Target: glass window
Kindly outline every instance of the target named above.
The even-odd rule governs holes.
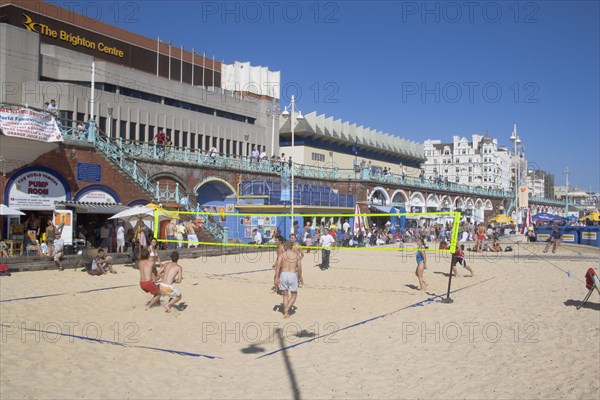
[[[119,135],[122,139],[126,139],[127,122],[125,121],[120,121],[119,126]]]
[[[138,137],[140,142],[146,142],[146,125],[144,124],[139,124],[139,133]]]
[[[130,122],[129,125],[129,139],[132,141],[137,141],[136,134],[137,123],[133,122]]]
[[[107,118],[105,117],[100,117],[99,121],[99,125],[98,127],[102,133],[103,131],[105,135],[108,136],[107,129],[107,124],[106,126]]]

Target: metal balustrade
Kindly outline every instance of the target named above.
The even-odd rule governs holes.
[[[197,166],[212,167],[221,169],[280,175],[290,171],[289,164],[267,160],[259,160],[234,155],[205,153],[184,148],[160,145],[155,142],[141,142],[109,138],[95,126],[94,121],[85,129],[76,128],[77,121],[58,121],[65,141],[92,143],[158,201],[178,201],[182,195],[177,187],[171,190],[167,187],[163,189],[151,182],[145,172],[137,166],[137,160],[160,162],[168,161]],[[340,169],[336,167],[325,167],[310,165],[292,164],[294,176],[300,178],[329,180],[333,181],[348,180],[367,181],[375,183],[392,184],[400,186],[407,186],[417,189],[448,191],[465,194],[510,199],[515,193],[508,191],[480,188],[448,182],[435,182],[412,177],[405,177],[383,174],[379,171],[371,170],[366,166],[358,171],[351,169]],[[564,204],[558,200],[534,197],[530,197],[530,201],[538,203],[559,206]],[[24,106],[3,103],[2,106],[31,108],[39,111],[43,110]]]
[[[174,162],[196,166],[211,167],[221,169],[279,175],[290,172],[290,165],[286,162],[263,160],[258,160],[248,157],[234,156],[223,154],[204,153],[200,151],[191,151],[186,148],[177,148],[173,146],[163,146],[154,142],[142,142],[118,139],[111,141],[101,134],[95,136],[102,141],[115,144],[124,154],[132,158],[152,162]],[[292,166],[295,177],[301,178],[330,180],[334,181],[347,180],[368,181],[376,183],[390,184],[428,190],[446,191],[487,197],[508,198],[513,196],[512,192],[501,190],[480,188],[448,182],[438,182],[412,177],[395,176],[391,174],[385,175],[379,171],[375,171],[365,167],[355,174],[354,169],[340,169],[336,167],[325,167],[310,165],[294,164]],[[76,128],[68,128],[62,131],[66,140],[85,141],[88,135],[78,132]],[[560,205],[560,201],[540,198],[530,198],[531,201],[538,202],[545,204]]]

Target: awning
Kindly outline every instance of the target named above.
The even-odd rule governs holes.
[[[115,214],[124,210],[130,208],[119,203],[98,203],[90,202],[68,201],[59,201],[54,203],[57,207],[64,208],[68,207],[75,209],[76,213],[83,214]]]
[[[388,215],[391,211],[392,206],[386,206],[370,205],[371,208],[376,210],[380,212],[381,213],[388,213]]]

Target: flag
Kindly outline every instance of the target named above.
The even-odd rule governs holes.
[[[526,214],[525,219],[523,222],[521,230],[521,234],[525,234],[530,226],[533,224],[532,220],[531,211],[528,207],[526,210]]]
[[[353,226],[353,235],[357,235],[361,232],[365,232],[365,227],[363,219],[364,217],[359,215],[362,213],[358,204],[356,204],[355,207]]]
[[[284,202],[291,201],[291,177],[290,173],[286,172],[285,172],[281,174],[281,190],[280,201]]]

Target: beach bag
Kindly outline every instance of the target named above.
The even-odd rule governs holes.
[[[4,263],[0,263],[0,276],[10,276],[10,273],[8,269],[8,265]]]

